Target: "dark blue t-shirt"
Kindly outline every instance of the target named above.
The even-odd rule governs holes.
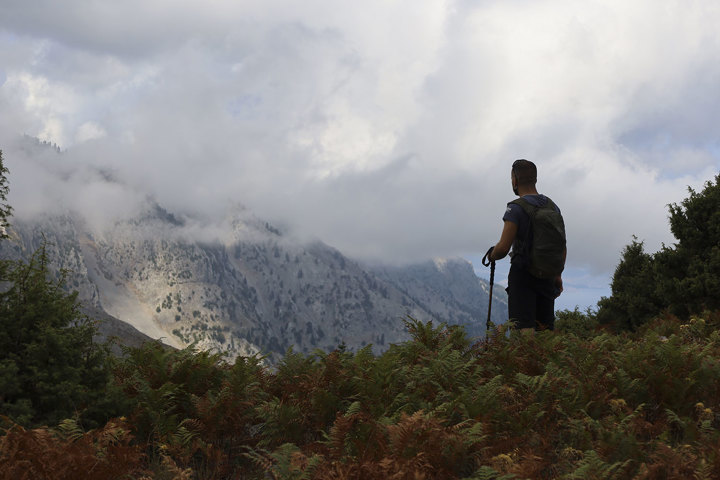
[[[520,205],[512,203],[508,203],[505,213],[503,217],[503,221],[510,221],[518,225],[518,230],[515,241],[513,242],[511,254],[511,264],[523,268],[527,266],[527,261],[525,253],[529,251],[532,243],[532,235],[528,236],[528,230],[530,227],[530,218]],[[545,195],[539,194],[532,194],[530,195],[524,195],[522,198],[532,205],[541,207],[547,204],[548,199]],[[523,249],[522,243],[527,237],[529,244],[526,249]],[[556,206],[557,211],[560,212],[560,208]]]

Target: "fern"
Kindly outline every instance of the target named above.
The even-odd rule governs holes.
[[[504,474],[502,475],[493,468],[489,466],[482,466],[470,477],[466,477],[462,480],[513,480],[519,478],[514,474]]]
[[[583,457],[578,464],[578,468],[569,474],[566,478],[571,479],[614,479],[623,479],[628,478],[627,468],[631,465],[632,461],[618,462],[611,464],[604,461],[597,452],[592,450],[584,453]]]
[[[78,436],[78,427],[71,422],[64,422],[60,431],[68,434],[67,439],[46,428],[26,430],[17,424],[8,429],[0,439],[0,479],[29,479],[34,478],[69,479],[86,478],[90,471],[95,478],[115,478],[144,474],[146,471],[143,465],[144,456],[139,447],[130,444],[133,439],[119,423],[112,421],[101,429],[88,432]]]
[[[70,479],[75,472],[66,462],[114,475],[111,461],[134,477],[215,479],[232,478],[352,479],[357,478],[435,479],[524,478],[720,478],[720,335],[711,329],[720,326],[720,314],[708,314],[691,328],[663,318],[633,334],[552,334],[496,336],[480,347],[469,344],[461,329],[410,320],[411,341],[393,346],[377,357],[368,347],[355,353],[342,349],[305,355],[290,352],[275,371],[263,366],[259,357],[240,358],[230,366],[219,357],[194,351],[172,351],[154,344],[132,351],[118,363],[115,380],[128,400],[127,420],[114,420],[102,428],[85,433],[76,420],[65,420],[56,429],[24,430],[9,423],[0,439],[0,479],[28,471],[40,479],[51,471]]]
[[[345,413],[345,417],[350,417],[355,415],[361,412],[362,408],[362,403],[359,401],[355,401],[350,405]]]
[[[83,437],[84,432],[75,419],[64,419],[57,427],[57,431],[66,439],[70,441],[75,441]]]

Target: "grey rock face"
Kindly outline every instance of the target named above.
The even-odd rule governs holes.
[[[436,320],[450,324],[463,325],[467,333],[473,337],[484,337],[486,327],[489,299],[489,283],[477,277],[470,262],[460,258],[453,259],[437,259],[423,263],[404,267],[379,267],[374,270],[378,277],[388,282],[413,299]],[[497,324],[504,323],[508,317],[507,296],[503,288],[497,285],[493,288],[492,321]]]
[[[461,259],[437,260],[407,267],[367,267],[348,258],[320,241],[308,246],[293,242],[267,223],[245,215],[229,222],[228,233],[217,240],[195,240],[185,222],[157,207],[140,219],[121,222],[101,233],[93,232],[72,215],[40,219],[32,223],[14,222],[11,239],[0,245],[2,258],[26,258],[45,240],[54,268],[68,270],[68,289],[79,291],[79,297],[88,307],[99,309],[127,323],[151,338],[161,338],[168,344],[179,348],[194,343],[200,348],[225,352],[231,360],[238,355],[266,353],[273,362],[289,348],[306,353],[316,349],[331,350],[344,343],[352,350],[371,343],[376,353],[407,338],[404,322],[408,315],[423,321],[431,320],[464,325],[472,336],[484,335],[489,285],[474,274],[471,263]],[[496,287],[493,303],[493,320],[500,324],[508,318],[505,291]]]

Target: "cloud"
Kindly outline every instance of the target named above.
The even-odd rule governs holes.
[[[516,157],[535,160],[540,170],[539,187],[562,207],[568,227],[570,260],[574,267],[607,277],[634,233],[652,249],[670,241],[666,204],[684,199],[687,185],[698,187],[720,170],[720,124],[713,120],[719,108],[720,7],[714,1],[684,2],[463,1],[374,1],[345,5],[319,0],[304,2],[120,2],[25,2],[7,0],[0,7],[0,137],[11,172],[11,186],[18,212],[42,209],[42,201],[56,204],[65,195],[91,216],[122,203],[132,207],[148,194],[168,209],[210,220],[224,218],[229,207],[238,203],[303,237],[316,236],[356,257],[404,262],[436,255],[481,255],[499,236],[505,203],[512,199],[508,168]],[[61,145],[66,172],[60,171],[45,159],[42,168],[11,148],[11,136],[24,133]],[[84,179],[79,172],[88,167],[111,174],[115,187],[108,187],[102,178]]]

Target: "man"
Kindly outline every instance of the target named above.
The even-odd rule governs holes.
[[[523,330],[554,330],[554,301],[563,290],[561,273],[564,267],[566,255],[564,224],[558,207],[546,196],[538,193],[536,188],[537,168],[532,162],[522,159],[514,162],[511,171],[511,179],[513,191],[520,199],[510,202],[503,217],[504,225],[499,242],[488,251],[487,258],[492,262],[506,257],[512,245],[511,266],[508,276],[508,297],[509,317],[515,328]]]

